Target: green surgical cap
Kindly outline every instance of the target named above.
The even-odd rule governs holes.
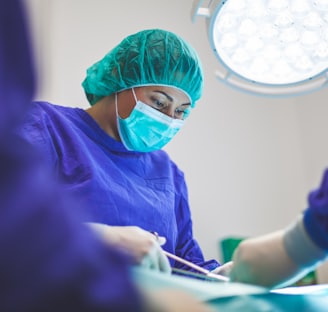
[[[92,106],[103,97],[127,89],[134,87],[150,85],[162,85],[175,87],[185,92],[190,98],[192,108],[196,101],[201,97],[203,85],[203,76],[201,64],[196,52],[190,45],[177,35],[171,32],[159,29],[152,29],[150,30],[144,30],[129,36],[124,39],[102,59],[87,69],[87,75],[82,84],[88,100]]]

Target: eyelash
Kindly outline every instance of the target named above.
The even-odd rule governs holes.
[[[152,101],[154,104],[154,108],[158,109],[159,110],[160,110],[166,107],[168,105],[166,105],[162,102],[156,99],[153,99]]]
[[[153,103],[152,107],[157,110],[160,111],[161,111],[167,107],[168,105],[164,102],[161,101],[156,98],[152,97],[151,100],[152,104]],[[177,108],[175,111],[177,117],[184,117],[186,114],[188,117],[188,108],[184,109]]]

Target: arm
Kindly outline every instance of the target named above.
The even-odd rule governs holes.
[[[247,239],[241,242],[234,253],[233,258],[233,265],[230,277],[232,281],[248,283],[260,285],[268,287],[281,287],[296,281],[312,269],[302,267],[291,259],[287,251],[285,245],[285,240],[289,235],[289,233],[282,230],[273,233],[253,238]]]
[[[132,280],[129,269],[131,264],[129,258],[111,245],[106,246],[87,228],[82,225],[74,209],[75,203],[53,184],[49,181],[48,177],[38,170],[38,165],[32,166],[30,161],[27,167],[18,166],[21,159],[26,166],[26,148],[23,155],[8,155],[6,165],[9,175],[1,175],[1,185],[6,185],[0,198],[1,209],[0,214],[0,245],[2,256],[0,260],[1,282],[4,287],[0,297],[0,311],[7,311],[78,311],[143,311],[147,312],[170,311],[181,311],[208,312],[209,308],[189,295],[175,290],[159,290],[143,293]],[[4,150],[1,145],[0,160],[4,159]]]
[[[233,258],[234,263],[231,273],[231,279],[236,281],[257,284],[270,287],[284,286],[292,283],[314,269],[323,261],[327,258],[328,252],[328,175],[326,171],[320,188],[310,193],[309,198],[309,208],[292,224],[286,229],[260,237],[247,239],[239,244],[235,252]]]
[[[315,245],[304,229],[303,219],[301,216],[296,222],[286,229],[265,235],[244,240],[238,246],[233,256],[233,265],[230,277],[232,281],[242,282],[261,285],[268,287],[282,287],[295,282],[312,270],[326,257],[326,252]]]

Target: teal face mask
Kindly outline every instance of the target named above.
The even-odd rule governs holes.
[[[180,130],[184,123],[184,120],[175,119],[168,116],[145,104],[138,100],[130,115],[127,118],[123,119],[118,115],[117,108],[117,96],[115,99],[116,110],[118,129],[122,142],[128,150],[143,152],[148,152],[158,150],[167,144],[176,134]]]

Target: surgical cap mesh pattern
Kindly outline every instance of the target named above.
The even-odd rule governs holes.
[[[201,64],[196,52],[190,45],[177,35],[171,32],[159,29],[153,29],[149,30],[144,30],[129,36],[124,39],[102,59],[87,69],[87,75],[82,84],[88,100],[92,106],[103,97],[129,88],[148,85],[159,85],[172,86],[181,89],[190,97],[192,106],[194,106],[196,101],[201,97],[203,85],[203,76]]]

